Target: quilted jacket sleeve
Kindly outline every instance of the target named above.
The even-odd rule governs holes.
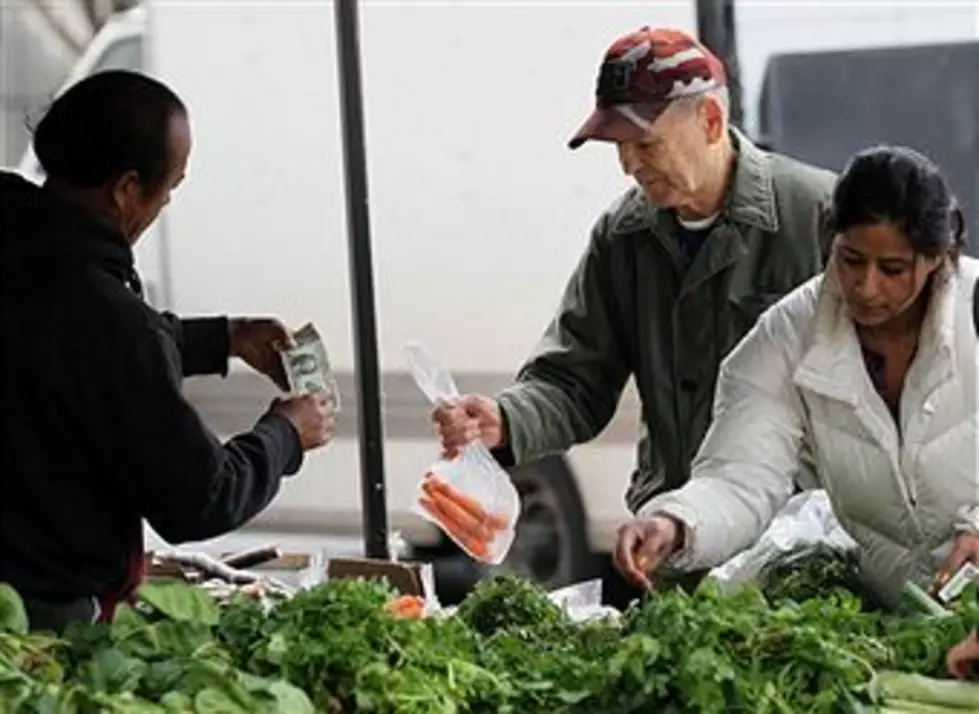
[[[656,497],[642,507],[638,515],[642,518],[658,513],[671,515],[686,525],[685,547],[669,565],[688,570],[714,567],[751,545],[761,534],[792,494],[802,459],[805,415],[798,392],[792,381],[792,350],[785,345],[801,332],[791,321],[805,318],[804,313],[793,317],[792,305],[782,301],[764,314],[749,333],[722,363],[715,399],[713,421],[692,466],[691,479],[682,489]]]

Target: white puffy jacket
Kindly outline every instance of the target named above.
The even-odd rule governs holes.
[[[713,568],[752,544],[792,494],[795,479],[804,480],[804,463],[811,458],[817,485],[827,490],[839,521],[861,547],[863,569],[869,583],[885,601],[894,604],[905,579],[927,585],[942,562],[957,531],[979,532],[979,435],[977,407],[977,339],[973,323],[973,292],[979,273],[979,260],[962,257],[957,269],[939,278],[920,335],[917,353],[906,378],[900,406],[900,432],[868,375],[852,321],[846,315],[837,285],[829,275],[814,278],[769,309],[721,365],[712,425],[693,464],[691,480],[683,489],[654,498],[639,510],[640,518],[662,511],[687,525],[687,543],[671,564],[682,569]]]

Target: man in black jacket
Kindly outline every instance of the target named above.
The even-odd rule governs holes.
[[[81,81],[56,100],[35,131],[35,151],[48,177],[42,188],[9,173],[0,173],[0,293],[2,297],[2,489],[0,493],[0,580],[11,583],[25,599],[34,629],[60,629],[73,620],[110,619],[116,604],[130,595],[143,574],[142,519],[171,543],[210,538],[235,529],[259,513],[276,496],[283,475],[297,472],[305,451],[327,443],[334,421],[323,394],[276,400],[250,431],[220,444],[180,393],[183,376],[226,373],[229,356],[237,356],[287,389],[277,350],[290,337],[279,321],[216,318],[185,320],[157,312],[143,302],[131,248],[165,205],[184,175],[191,146],[187,110],[167,87],[138,73],[104,72]]]

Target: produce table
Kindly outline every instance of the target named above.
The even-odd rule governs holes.
[[[0,585],[0,713],[74,712],[236,714],[310,714],[322,712],[449,713],[759,712],[813,714],[843,712],[979,712],[979,684],[943,681],[946,652],[979,623],[979,606],[973,590],[947,616],[879,613],[843,581],[851,562],[842,556],[828,562],[825,552],[792,561],[799,572],[827,573],[834,581],[823,588],[775,567],[779,580],[745,586],[727,593],[710,581],[693,595],[675,592],[656,593],[617,616],[581,620],[535,586],[509,575],[485,581],[450,615],[378,581],[353,578],[336,579],[290,594],[230,592],[221,602],[203,588],[175,579],[153,579],[142,587],[138,606],[122,608],[112,626],[78,625],[59,638],[27,633],[21,605],[13,590]]]

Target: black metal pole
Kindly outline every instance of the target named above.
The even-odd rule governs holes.
[[[356,0],[334,0],[337,43],[349,251],[349,261],[354,325],[362,496],[362,520],[366,556],[370,558],[389,559],[378,358],[369,218],[369,211],[360,68],[360,57]]]
[[[742,88],[740,78],[740,67],[737,54],[734,0],[697,0],[696,7],[699,39],[724,63],[727,74],[730,99],[730,122],[739,128],[743,128],[743,115]]]

